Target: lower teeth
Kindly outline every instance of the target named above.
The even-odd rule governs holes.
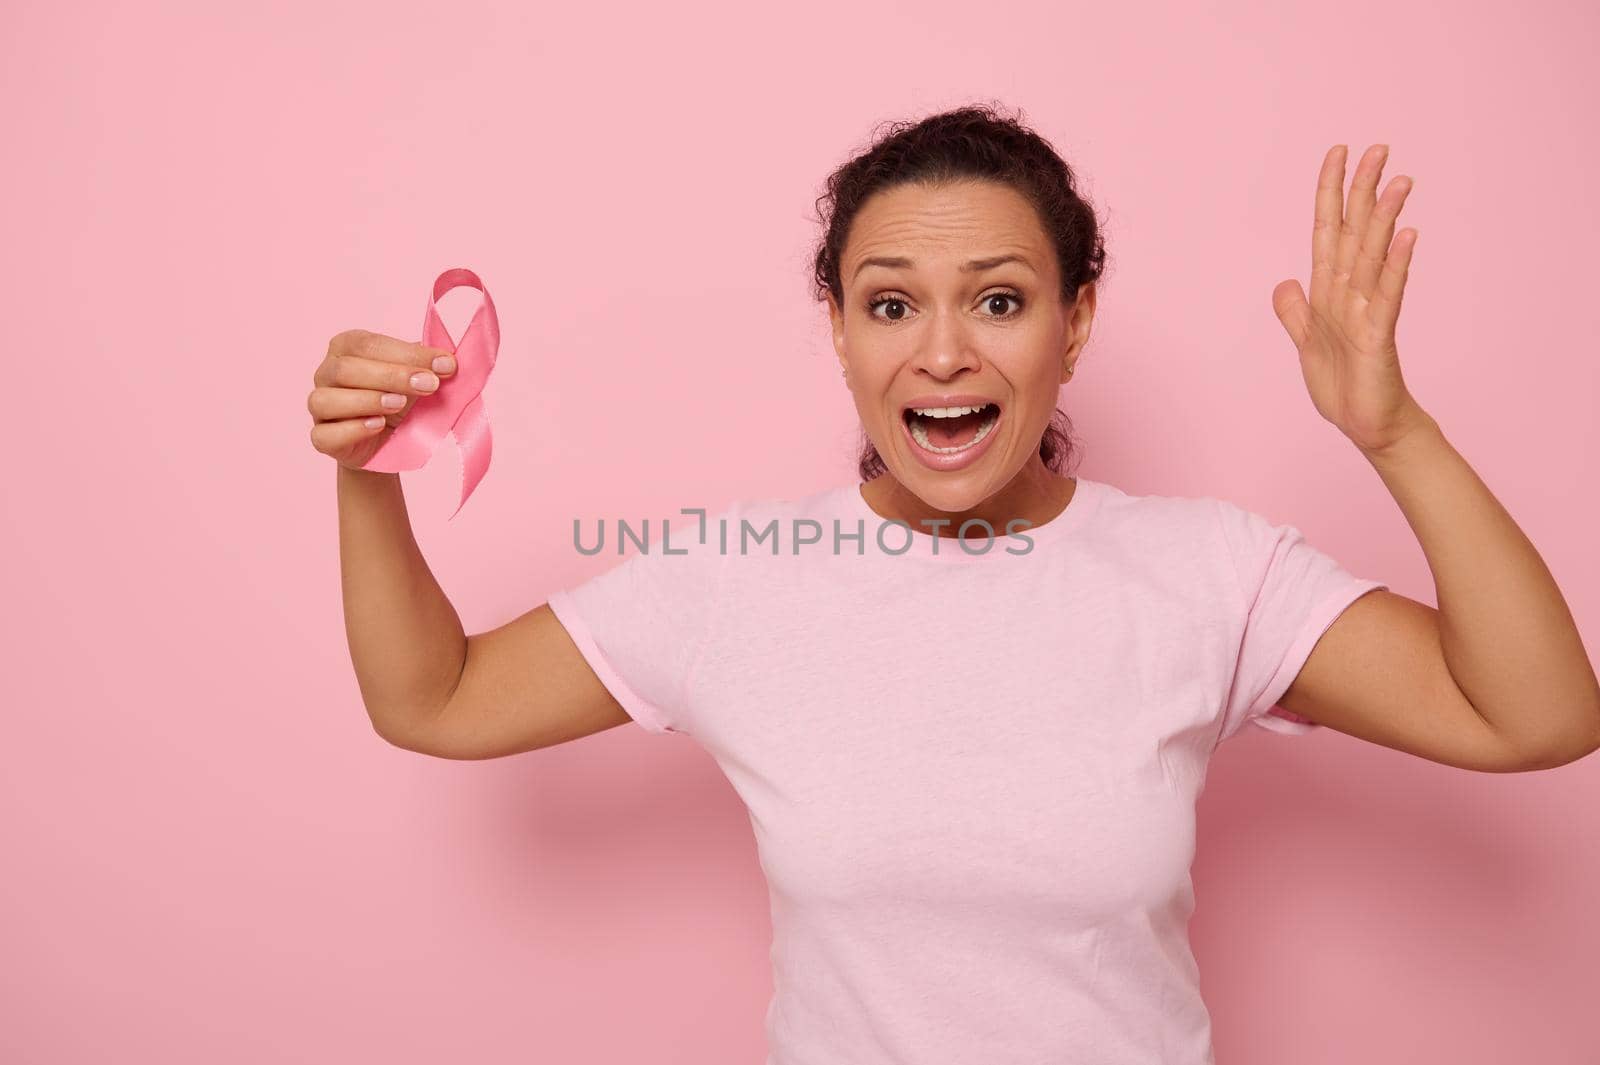
[[[947,454],[958,453],[971,448],[981,442],[997,422],[999,414],[992,415],[982,424],[972,440],[964,444],[950,447],[940,447],[931,444],[924,427],[919,421],[913,419],[910,426],[912,436],[919,446],[934,453]]]

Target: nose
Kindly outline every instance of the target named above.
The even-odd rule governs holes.
[[[938,380],[948,380],[964,369],[976,372],[982,365],[958,312],[947,309],[929,316],[931,320],[918,339],[915,352],[911,361],[913,369],[921,370]]]

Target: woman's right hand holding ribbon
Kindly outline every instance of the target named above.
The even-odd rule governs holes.
[[[348,468],[362,469],[420,398],[436,392],[441,380],[457,371],[454,356],[448,351],[358,329],[343,332],[331,338],[327,354],[315,372],[307,406],[313,420],[310,436],[313,447]]]

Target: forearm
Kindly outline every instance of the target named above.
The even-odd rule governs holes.
[[[1363,452],[1392,494],[1419,541],[1435,581],[1443,655],[1458,686],[1481,715],[1516,746],[1539,753],[1581,750],[1600,742],[1600,685],[1559,587],[1530,541],[1431,418],[1383,453]]]
[[[458,615],[431,572],[413,537],[398,475],[356,470],[338,465],[337,482],[341,578],[347,640],[366,710],[381,735],[399,731],[443,706],[461,674],[466,654],[466,637]]]

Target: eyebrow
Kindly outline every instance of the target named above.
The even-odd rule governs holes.
[[[995,257],[971,260],[959,267],[964,272],[980,272],[1008,262],[1017,262],[1032,271],[1032,267],[1024,257],[1016,254],[1003,254]],[[913,260],[905,257],[892,257],[877,256],[866,258],[859,263],[853,276],[857,276],[866,267],[875,265],[890,268],[910,268],[914,266]]]

